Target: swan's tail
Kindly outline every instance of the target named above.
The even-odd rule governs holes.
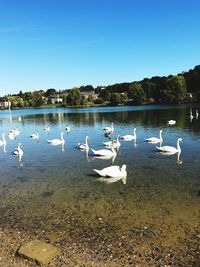
[[[94,153],[92,154],[96,154],[96,151],[95,150],[91,148],[91,151]]]
[[[156,146],[156,147],[159,151],[163,151],[161,147]]]

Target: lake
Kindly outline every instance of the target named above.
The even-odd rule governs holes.
[[[37,239],[45,240],[60,247],[63,253],[54,266],[165,266],[199,266],[200,218],[200,117],[195,116],[196,109],[200,111],[200,105],[191,105],[119,107],[52,109],[35,109],[4,111],[0,111],[0,135],[5,131],[7,144],[0,147],[0,208],[1,212],[0,227],[8,230],[11,235],[18,234],[16,245],[24,240]],[[91,151],[87,153],[78,149],[77,144],[85,141],[85,137],[89,136],[89,148],[104,149],[102,142],[110,140],[104,136],[103,127],[110,126],[113,121],[115,128],[112,138],[128,134],[133,134],[133,129],[137,128],[137,141],[126,141],[120,140],[121,144],[115,159],[107,159],[95,158]],[[152,136],[159,137],[159,130],[163,130],[163,145],[176,146],[177,138],[182,138],[181,152],[173,155],[161,155],[153,144],[146,143],[144,139]],[[115,181],[98,177],[93,169],[100,169],[113,165],[123,165],[127,165],[127,179]],[[60,137],[60,132],[64,132],[65,144],[56,146],[49,145],[47,140]],[[12,153],[19,143],[22,143],[23,156],[20,160]],[[19,129],[20,133],[15,139],[9,139],[8,132],[14,128]],[[39,132],[39,141],[31,139],[30,134]],[[176,120],[176,124],[169,126],[166,122],[171,119]],[[43,130],[48,124],[51,128],[50,133]],[[65,129],[69,125],[71,130],[68,135]],[[194,118],[190,120],[190,111],[193,111]]]

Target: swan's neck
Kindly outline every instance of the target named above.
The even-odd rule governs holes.
[[[116,155],[116,152],[114,148],[112,147],[111,151]]]
[[[5,138],[5,134],[3,132],[2,137],[4,144],[6,142]]]
[[[61,135],[61,140],[64,141],[63,134],[62,132]]]
[[[163,140],[162,136],[162,132],[160,130],[160,142],[164,141]]]
[[[135,140],[137,136],[136,133],[136,129],[134,129],[134,136]]]
[[[177,149],[180,153],[181,150],[180,145],[180,140],[178,140],[177,143]]]
[[[88,147],[88,138],[86,136],[85,144],[86,142],[86,147]]]

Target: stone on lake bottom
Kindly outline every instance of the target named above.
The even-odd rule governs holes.
[[[59,254],[60,250],[56,247],[50,244],[43,242],[39,240],[34,240],[20,247],[17,253],[21,256],[25,258],[35,262],[39,265],[41,266],[42,265],[48,264],[52,258]]]

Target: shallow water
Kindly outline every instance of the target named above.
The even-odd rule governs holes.
[[[88,248],[92,245],[99,257],[103,252],[97,249],[102,242],[115,247],[120,238],[122,245],[130,248],[125,254],[130,256],[133,252],[132,241],[135,251],[152,250],[152,246],[158,248],[180,248],[185,245],[184,240],[199,226],[200,214],[200,181],[199,177],[200,169],[199,159],[200,147],[200,118],[189,119],[190,109],[195,113],[196,109],[200,109],[198,105],[189,106],[185,105],[178,106],[117,107],[78,109],[47,109],[8,111],[0,111],[0,117],[1,131],[6,133],[7,144],[5,148],[0,147],[0,196],[2,217],[0,223],[5,227],[27,232],[39,237],[45,233],[45,237],[55,242],[60,241],[65,235],[65,241],[78,240]],[[137,140],[128,142],[121,140],[121,144],[115,160],[94,158],[91,152],[85,153],[77,148],[78,142],[84,142],[85,136],[89,135],[89,147],[96,149],[103,148],[102,142],[109,140],[104,135],[102,128],[111,124],[114,121],[114,138],[118,135],[133,134],[133,128],[137,127]],[[159,154],[154,145],[144,142],[144,138],[159,136],[159,129],[163,130],[164,144],[175,146],[178,137],[183,138],[181,155],[177,154],[168,156]],[[127,181],[120,180],[115,182],[102,180],[94,173],[93,169],[101,169],[112,164],[122,165],[127,164]],[[66,141],[64,147],[48,145],[47,139],[60,138],[61,130],[65,133],[64,137]],[[11,153],[18,143],[22,143],[24,154],[21,161]],[[18,127],[21,134],[12,141],[7,136],[9,130]],[[38,142],[30,138],[30,134],[38,131],[40,138]],[[167,126],[167,120],[174,119],[178,122],[173,126]],[[43,131],[46,125],[52,126],[50,133]],[[71,129],[70,134],[66,133],[65,128],[68,124]],[[104,253],[104,260],[109,256]]]

